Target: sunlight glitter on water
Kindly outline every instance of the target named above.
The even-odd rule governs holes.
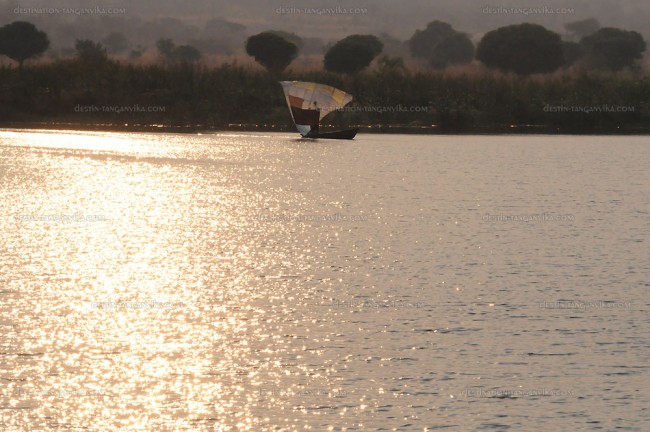
[[[650,204],[647,197],[649,152],[642,138],[360,136],[353,144],[304,142],[289,134],[211,134],[197,135],[16,131],[0,131],[0,230],[0,298],[2,342],[0,357],[2,430],[28,430],[38,427],[67,430],[278,430],[343,428],[420,430],[439,427],[461,430],[517,428],[543,414],[550,429],[588,430],[595,420],[608,429],[616,424],[594,400],[616,410],[632,430],[640,430],[648,354],[643,348],[647,283]],[[591,301],[600,307],[577,309],[550,307],[571,300]],[[572,215],[557,221],[528,215]],[[611,301],[631,307],[609,307]]]

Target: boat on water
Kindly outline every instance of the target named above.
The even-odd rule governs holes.
[[[282,81],[281,83],[292,118],[297,129],[303,138],[342,139],[354,139],[359,129],[355,128],[336,131],[321,132],[319,126],[322,119],[329,114],[344,107],[352,101],[352,95],[330,86],[318,83],[295,81]]]

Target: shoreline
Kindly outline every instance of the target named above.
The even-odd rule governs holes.
[[[172,133],[187,134],[229,132],[266,132],[299,133],[291,127],[284,125],[277,125],[231,124],[220,127],[207,127],[201,124],[184,126],[141,124],[50,122],[0,122],[0,129],[30,130],[83,131],[111,132]],[[425,135],[568,135],[618,135],[622,136],[633,135],[645,136],[650,134],[650,126],[633,128],[627,127],[614,129],[608,128],[584,130],[569,130],[547,125],[520,125],[477,127],[460,130],[452,130],[435,126],[410,126],[402,125],[388,126],[376,125],[372,126],[356,125],[349,126],[359,128],[359,134],[402,134]],[[336,128],[324,127],[323,130],[333,130]]]

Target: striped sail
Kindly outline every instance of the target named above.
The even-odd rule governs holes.
[[[314,126],[318,126],[320,122],[325,116],[334,111],[343,107],[352,101],[352,96],[345,92],[330,86],[316,83],[295,81],[282,81],[283,90],[294,122],[298,130],[304,137]]]

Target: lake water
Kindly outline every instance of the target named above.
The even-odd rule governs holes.
[[[295,134],[233,133],[194,135],[0,130],[0,431],[60,430],[65,431],[393,430],[650,431],[650,149],[648,137],[359,135],[353,142],[296,140]]]

